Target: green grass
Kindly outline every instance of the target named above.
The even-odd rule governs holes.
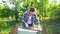
[[[52,34],[58,34],[56,33],[60,34],[60,19],[52,19],[44,21],[41,23],[43,27],[43,30],[45,30],[46,34],[49,34],[47,33]]]
[[[14,20],[8,20],[0,19],[0,34],[8,34],[12,28],[16,23],[16,21]]]
[[[46,20],[42,22],[41,21],[41,25],[43,29],[42,34],[60,34],[60,19],[49,19],[51,20]],[[0,19],[0,34],[8,34],[14,25],[17,24],[15,20],[8,20]],[[19,23],[21,26],[20,20]],[[37,25],[34,26],[37,27]]]

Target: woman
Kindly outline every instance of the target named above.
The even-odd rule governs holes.
[[[34,26],[34,20],[36,20],[36,22],[38,25],[38,30],[42,30],[40,26],[40,21],[38,19],[37,15],[35,11],[35,8],[33,7],[31,8],[24,13],[22,17],[22,20],[23,24],[22,24],[24,28],[28,27],[33,28]]]

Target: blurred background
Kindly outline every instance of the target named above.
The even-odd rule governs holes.
[[[60,34],[60,0],[0,0],[0,34],[8,34],[13,27],[14,26],[18,23],[21,27],[22,24],[21,19],[24,12],[32,7],[35,7],[36,8],[36,12],[41,23],[41,26],[43,30],[42,34]],[[36,25],[35,27],[37,27]]]

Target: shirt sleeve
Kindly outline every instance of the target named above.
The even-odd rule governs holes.
[[[22,23],[26,24],[25,25],[25,27],[29,27],[25,20],[25,16],[26,18],[25,14],[23,14],[22,19]]]
[[[26,23],[25,20],[24,16],[25,17],[24,13],[22,17],[22,22],[25,23]]]
[[[25,19],[26,15],[26,14],[28,11],[29,10],[25,11],[22,17],[22,22],[25,23],[26,23],[26,17]]]
[[[36,23],[39,24],[40,24],[40,20],[39,22],[38,17],[36,13],[34,16],[36,20]]]

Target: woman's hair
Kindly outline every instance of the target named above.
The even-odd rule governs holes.
[[[31,7],[29,11],[34,12],[35,12],[35,8],[33,6],[32,9]]]

